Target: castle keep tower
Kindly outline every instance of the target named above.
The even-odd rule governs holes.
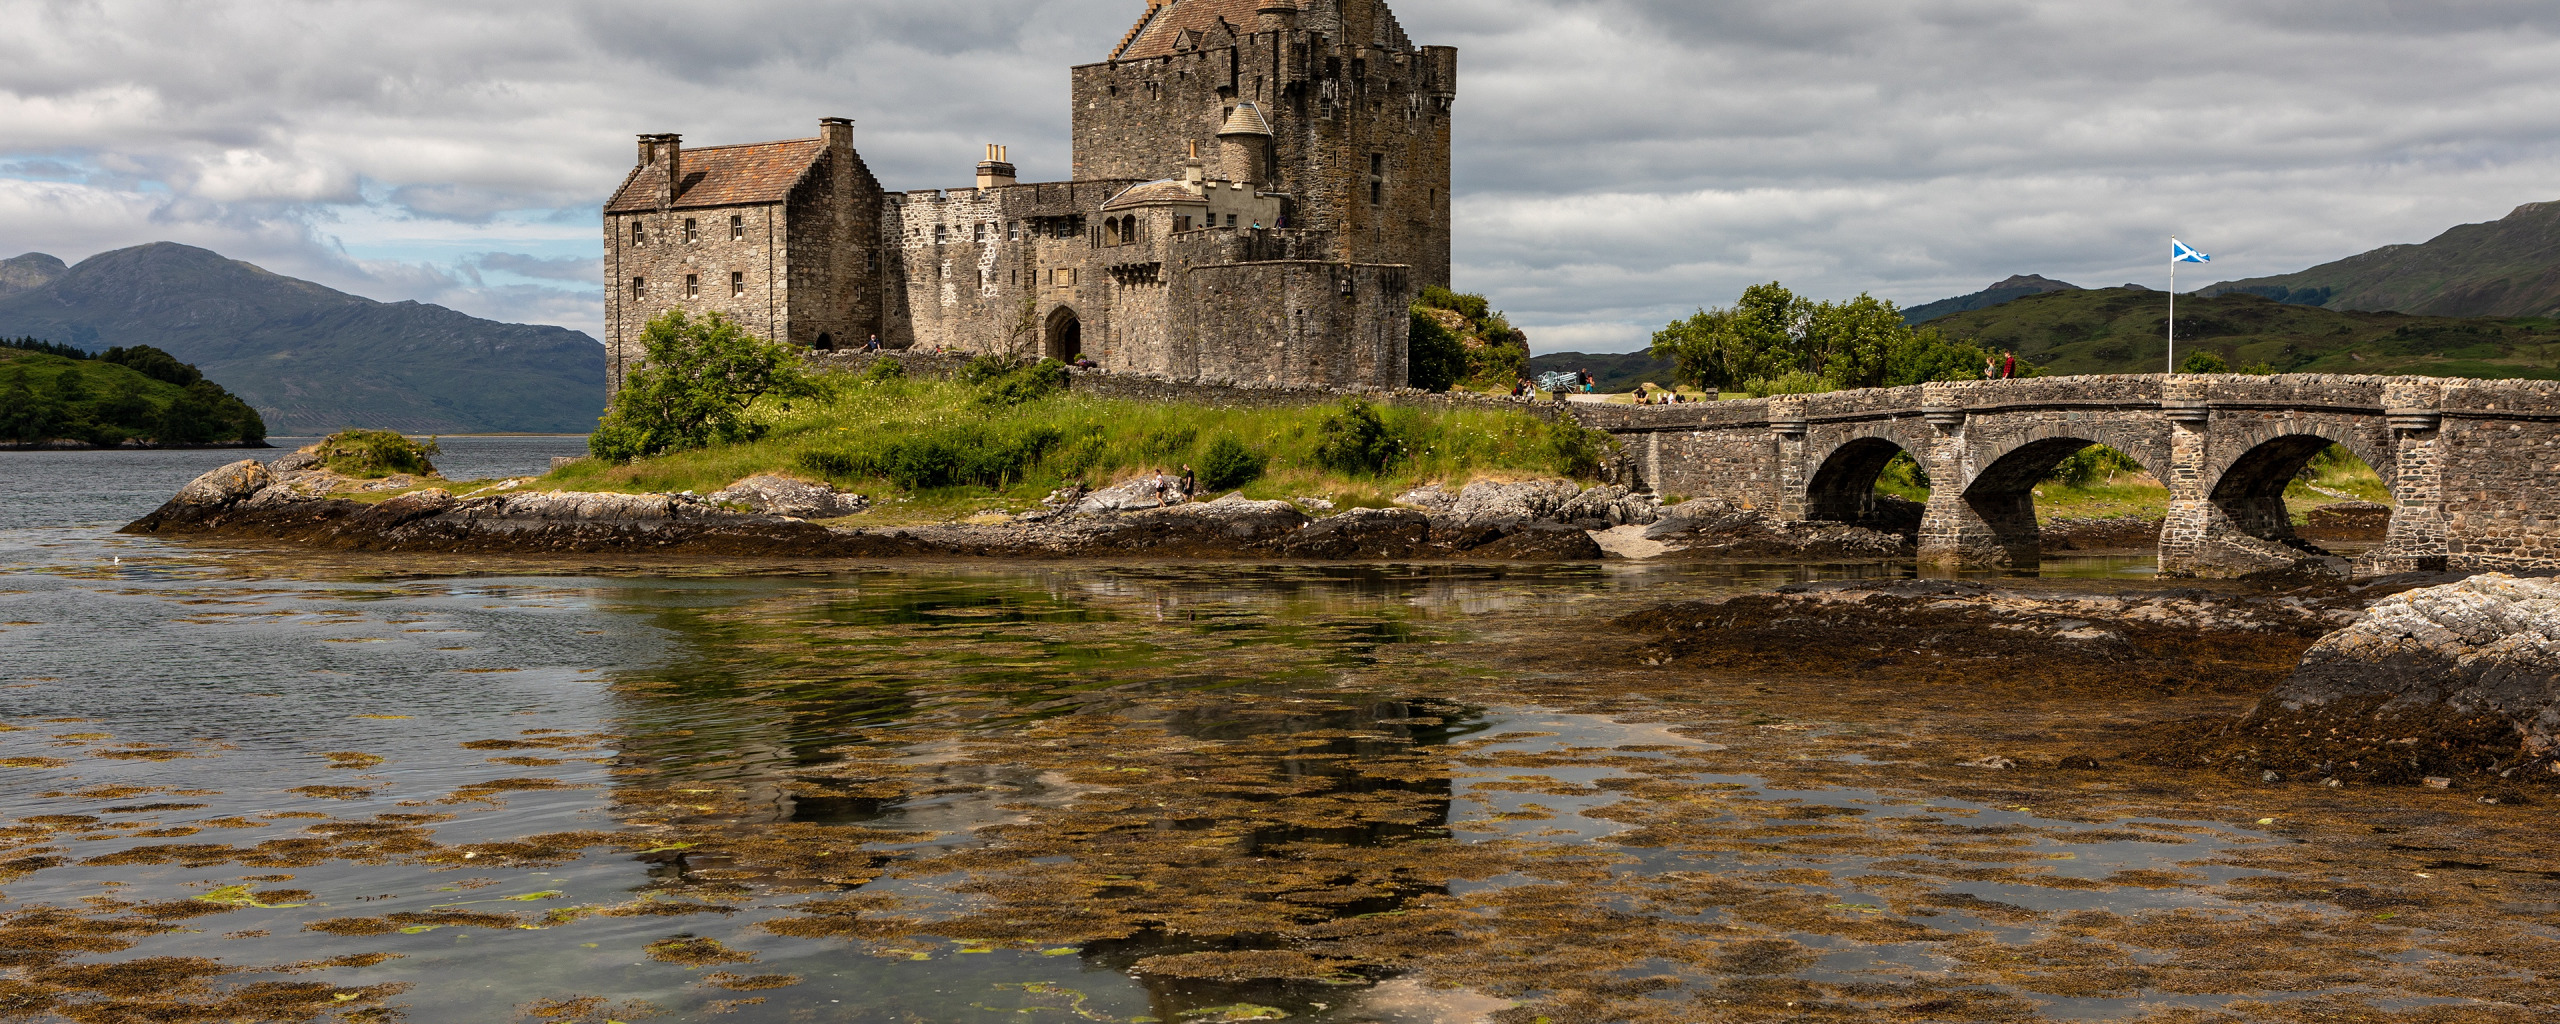
[[[641,135],[638,163],[603,211],[611,385],[639,361],[642,326],[670,309],[725,313],[757,334],[816,349],[857,348],[876,335],[886,347],[1093,360],[1106,369],[1212,380],[1401,386],[1407,381],[1406,309],[1420,287],[1450,282],[1450,112],[1455,94],[1455,49],[1413,46],[1382,0],[1148,0],[1145,13],[1106,61],[1072,69],[1074,167],[1071,181],[1023,183],[1002,145],[989,145],[970,186],[887,193],[852,148],[852,122],[829,117],[815,139],[686,150],[676,134]]]

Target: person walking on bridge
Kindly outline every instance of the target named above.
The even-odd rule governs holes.
[[[2013,351],[2005,351],[2004,356],[2001,378],[2005,380],[2015,379],[2017,371],[2017,360]]]

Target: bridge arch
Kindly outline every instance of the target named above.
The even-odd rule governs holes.
[[[1936,530],[1972,553],[1972,561],[2030,569],[2041,563],[2042,540],[2035,502],[2035,490],[2066,458],[2093,445],[2105,445],[2126,455],[2156,477],[2168,481],[2172,455],[2165,431],[2143,431],[2100,420],[2044,421],[2002,433],[1980,448],[1971,477],[1955,482],[1953,500],[1933,498],[1931,515],[1941,521]]]
[[[1909,431],[1896,422],[1859,425],[1841,435],[1821,439],[1829,442],[1827,451],[1816,448],[1817,458],[1808,460],[1814,467],[1805,484],[1803,516],[1804,520],[1878,525],[1877,482],[1896,457],[1907,454],[1926,467],[1932,451],[1927,430]]]
[[[2327,554],[2298,537],[2285,493],[2299,473],[2332,445],[2344,447],[2376,471],[2397,499],[2394,452],[2376,448],[2372,434],[2350,429],[2350,424],[2307,417],[2293,417],[2227,438],[2206,466],[2205,495],[2212,507],[2199,539],[2229,538],[2248,548],[2247,539],[2266,542],[2291,550],[2262,549],[2269,560],[2278,562],[2294,553]]]

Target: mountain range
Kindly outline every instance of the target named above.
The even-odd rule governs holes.
[[[2264,372],[2319,372],[2493,378],[2560,378],[2560,322],[2549,318],[2429,317],[2392,312],[2345,311],[2279,302],[2254,293],[2234,292],[2212,297],[2180,296],[2177,303],[2177,354],[2181,362],[2198,353],[2216,354],[2231,368]],[[2128,286],[2047,292],[1931,320],[1926,326],[1954,339],[2010,352],[2050,373],[2158,373],[2167,366],[2168,293]]]
[[[2498,221],[2454,227],[2426,243],[2392,245],[2293,274],[2224,282],[2198,290],[2205,297],[2247,292],[2279,301],[2339,310],[2386,310],[2418,315],[2462,317],[2527,317],[2560,315],[2560,202],[2525,204]]]
[[[1932,302],[1903,310],[1905,323],[1917,324],[1958,313],[1987,308],[2028,296],[2055,291],[2074,290],[2077,286],[2036,275],[2015,275],[1980,292]]]
[[[593,428],[604,403],[605,351],[592,337],[560,327],[501,323],[414,301],[384,303],[279,275],[204,249],[172,243],[156,243],[99,254],[74,265],[37,252],[0,262],[0,335],[24,335],[90,350],[149,345],[195,365],[255,407],[275,435],[321,434],[350,426],[413,433],[532,432],[583,433]]]

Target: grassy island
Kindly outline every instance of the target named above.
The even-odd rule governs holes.
[[[864,373],[805,377],[717,318],[652,324],[653,368],[635,373],[592,443],[599,456],[544,477],[541,486],[590,491],[711,493],[752,474],[771,473],[820,480],[873,499],[879,522],[950,519],[990,511],[1026,511],[1063,486],[1101,487],[1158,471],[1177,476],[1191,466],[1204,492],[1242,492],[1252,498],[1322,497],[1344,506],[1385,506],[1400,492],[1429,480],[1463,482],[1480,477],[1593,477],[1611,443],[1604,435],[1514,409],[1420,409],[1350,401],[1313,407],[1242,409],[1081,397],[1067,388],[1067,371],[1057,363],[980,359],[954,380],[909,377],[898,360],[880,360]]]

